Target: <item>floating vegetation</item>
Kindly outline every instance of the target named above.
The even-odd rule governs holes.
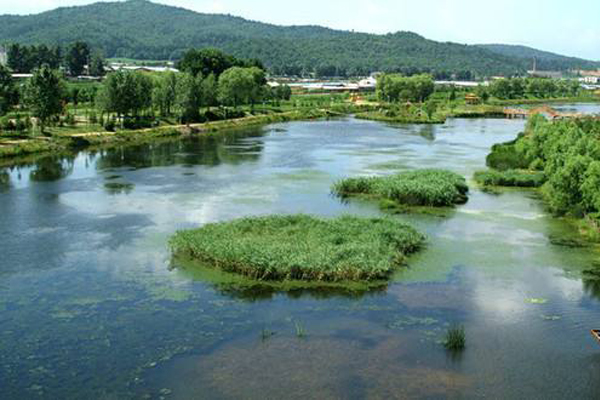
[[[461,351],[465,349],[466,345],[466,336],[464,326],[454,325],[447,330],[443,343],[445,348],[450,351]]]
[[[342,198],[359,195],[365,195],[392,201],[399,204],[409,206],[448,207],[457,204],[465,204],[468,200],[467,194],[469,190],[464,177],[453,172],[435,169],[425,169],[394,174],[382,177],[362,177],[345,179],[335,184],[332,189],[333,193]]]
[[[533,188],[541,187],[545,181],[545,176],[543,172],[530,171],[526,170],[516,170],[513,169],[502,171],[495,170],[479,171],[475,173],[474,178],[476,182],[482,185],[487,186],[522,187]]]
[[[135,185],[130,183],[109,182],[104,185],[105,189],[111,194],[125,194],[129,193],[134,189]]]
[[[105,176],[105,180],[114,180],[119,179],[123,176],[119,175],[111,175],[106,177]]]
[[[391,329],[404,329],[408,327],[423,326],[431,326],[439,324],[439,321],[433,318],[428,317],[422,318],[411,316],[403,316],[394,321],[387,324],[387,327]]]
[[[174,254],[186,254],[209,265],[224,271],[237,273],[257,280],[270,281],[296,280],[330,282],[343,281],[367,281],[388,279],[393,271],[405,262],[406,256],[421,249],[425,237],[412,227],[389,218],[362,218],[347,216],[334,219],[321,219],[305,215],[246,218],[223,223],[209,224],[199,229],[178,232],[169,242]]]
[[[548,300],[543,298],[530,298],[526,300],[526,301],[531,304],[536,304],[540,305],[548,303]]]

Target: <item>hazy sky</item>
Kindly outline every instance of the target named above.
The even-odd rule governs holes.
[[[384,33],[402,30],[413,31],[433,40],[466,43],[496,43],[521,44],[569,55],[600,60],[600,0],[500,0],[496,1],[482,0],[284,0],[155,0],[160,3],[179,6],[201,12],[226,13],[260,21],[284,25],[301,24],[312,24],[341,29],[378,33]],[[0,0],[0,14],[24,14],[41,12],[61,6],[88,4],[95,1],[83,0]]]

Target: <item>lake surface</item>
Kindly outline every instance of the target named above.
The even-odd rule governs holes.
[[[496,119],[454,119],[437,126],[390,125],[347,118],[327,121],[283,123],[224,135],[217,139],[166,140],[155,144],[44,158],[27,165],[0,170],[0,399],[47,398],[257,399],[274,398],[504,398],[551,399],[600,397],[600,345],[592,340],[589,329],[600,328],[600,283],[582,272],[600,266],[598,248],[561,246],[561,239],[574,237],[575,229],[566,222],[548,217],[534,191],[507,190],[496,194],[479,191],[471,180],[474,171],[485,167],[485,157],[493,144],[513,139],[523,129],[524,121]],[[428,244],[387,286],[368,292],[303,290],[281,294],[265,288],[226,284],[232,278],[187,261],[172,259],[166,242],[176,230],[251,215],[278,213],[307,213],[329,217],[343,214],[380,215],[377,204],[366,201],[341,202],[329,193],[330,184],[345,176],[386,174],[409,169],[433,167],[454,170],[471,181],[470,201],[443,216],[403,215],[395,217],[409,222],[428,235]],[[449,355],[439,342],[451,324],[465,325],[468,346],[462,356]],[[599,105],[567,105],[564,109],[600,112]]]

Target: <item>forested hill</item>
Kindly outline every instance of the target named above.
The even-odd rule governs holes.
[[[472,72],[478,75],[509,74],[525,71],[532,62],[523,58],[497,53],[481,47],[431,41],[411,32],[380,35],[340,31],[314,26],[298,26],[286,27],[260,23],[226,15],[202,14],[179,8],[156,4],[143,0],[131,0],[126,2],[100,3],[78,7],[61,8],[40,14],[27,16],[0,16],[0,43],[18,42],[28,44],[67,44],[77,40],[87,41],[94,48],[102,48],[108,57],[124,57],[140,59],[176,59],[189,47],[215,47],[239,57],[260,59],[276,73],[298,74],[302,71],[316,71],[321,75],[362,75],[374,71],[399,70],[403,72],[427,71],[443,77],[449,73]]]
[[[530,47],[517,45],[491,44],[478,45],[480,47],[498,54],[510,57],[519,58],[524,62],[529,64],[529,70],[533,65],[533,60],[535,57],[538,70],[566,70],[575,68],[582,69],[595,69],[600,68],[600,62],[596,62],[573,57],[569,57],[550,52],[538,50]]]

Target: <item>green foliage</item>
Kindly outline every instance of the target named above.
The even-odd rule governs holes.
[[[226,54],[220,50],[212,48],[198,50],[194,49],[188,50],[177,64],[177,68],[182,71],[190,73],[196,76],[200,74],[203,76],[215,75],[217,78],[225,71],[233,67],[257,67],[263,69],[261,61],[252,60],[238,59],[230,54]]]
[[[530,119],[525,133],[514,142],[494,147],[493,160],[509,160],[500,164],[504,166],[518,164],[518,168],[528,168],[543,171],[546,180],[542,187],[542,193],[550,209],[557,214],[562,215],[584,216],[600,212],[600,121],[593,118],[574,119],[555,121],[548,121],[540,115]],[[502,158],[497,154],[502,153]]]
[[[154,84],[153,97],[153,105],[159,109],[162,116],[170,116],[177,99],[177,90],[178,80],[177,75],[173,72],[168,72],[157,77]]]
[[[12,78],[10,70],[4,66],[0,65],[0,116],[1,116],[8,112],[12,106],[16,104],[18,100],[18,90]]]
[[[333,193],[341,197],[345,197],[357,195],[368,195],[383,199],[390,200],[403,205],[414,206],[424,206],[441,207],[464,203],[467,201],[468,187],[464,177],[450,171],[431,169],[426,169],[399,173],[382,177],[370,177],[348,178],[336,183],[332,189]]]
[[[138,116],[140,112],[150,107],[152,102],[153,83],[150,77],[140,72],[126,71],[118,71],[108,75],[105,80],[98,96],[99,106],[106,112],[112,112],[116,113],[120,116]]]
[[[503,171],[493,170],[488,170],[486,171],[479,171],[475,173],[474,178],[476,182],[482,185],[487,186],[523,187],[541,187],[545,181],[545,176],[543,172],[535,172],[523,170],[507,170]]]
[[[24,46],[17,43],[14,43],[8,46],[7,59],[8,66],[14,73],[29,73],[36,69],[46,65],[53,69],[58,69],[62,60],[62,53],[60,47],[49,47],[45,45],[39,45]],[[43,39],[39,42],[44,42],[47,40]]]
[[[235,107],[242,104],[256,103],[261,99],[264,93],[264,85],[266,82],[264,72],[258,68],[254,67],[249,68],[237,67],[232,67],[226,71],[219,77],[218,86],[218,98],[220,102],[227,105],[231,105]]]
[[[86,42],[77,41],[70,46],[68,50],[65,58],[65,62],[71,76],[79,76],[83,74],[85,67],[85,65],[89,63],[89,59],[90,53],[89,47]]]
[[[59,71],[53,70],[46,66],[34,71],[33,77],[28,80],[25,89],[25,102],[32,114],[39,119],[41,131],[44,132],[44,129],[50,119],[61,114],[64,107],[63,100],[66,95],[66,88],[64,80]]]
[[[100,77],[105,75],[105,67],[106,61],[102,52],[100,51],[95,51],[91,58],[89,69],[89,74],[92,76]]]
[[[391,102],[405,101],[422,102],[428,99],[430,95],[434,92],[434,81],[432,76],[426,74],[407,77],[397,74],[382,74],[377,79],[377,95],[380,100]]]
[[[176,89],[177,94],[176,98],[181,113],[180,120],[185,123],[196,122],[199,120],[199,110],[201,105],[202,93],[202,76],[198,75],[196,76],[190,73],[185,73],[177,79],[177,85]]]
[[[487,166],[501,171],[515,169],[525,169],[529,167],[530,161],[519,152],[515,145],[515,141],[511,142],[494,145],[490,154],[487,156],[486,161]]]
[[[499,99],[521,99],[527,97],[542,98],[571,97],[575,97],[579,95],[581,90],[579,82],[575,80],[563,80],[557,81],[552,79],[540,78],[511,78],[509,79],[497,79],[491,82],[489,89],[491,95]]]
[[[425,237],[409,226],[388,218],[373,218],[369,219],[346,216],[335,219],[320,219],[304,215],[245,218],[229,222],[206,225],[199,229],[179,232],[171,239],[170,245],[175,253],[185,253],[214,267],[260,280],[350,281],[388,279],[391,273],[404,262],[406,256],[420,249]]]
[[[465,349],[466,345],[466,336],[464,327],[460,326],[451,326],[447,331],[443,343],[445,348],[450,351],[461,351]]]
[[[315,26],[283,27],[246,20],[232,16],[203,14],[143,1],[101,2],[81,7],[71,7],[30,16],[0,16],[0,37],[9,42],[66,44],[78,40],[86,40],[93,49],[102,49],[108,57],[125,57],[137,59],[164,60],[179,59],[190,46],[198,48],[216,48],[240,58],[260,57],[275,74],[299,75],[316,72],[326,76],[367,75],[373,71],[399,72],[410,75],[420,72],[430,72],[440,77],[471,78],[473,74],[480,76],[502,74],[507,76],[530,69],[532,57],[525,57],[501,54],[476,46],[431,41],[411,32],[401,32],[384,35],[339,31]],[[598,68],[598,64],[588,61],[554,57],[565,62],[557,65],[561,70]]]

